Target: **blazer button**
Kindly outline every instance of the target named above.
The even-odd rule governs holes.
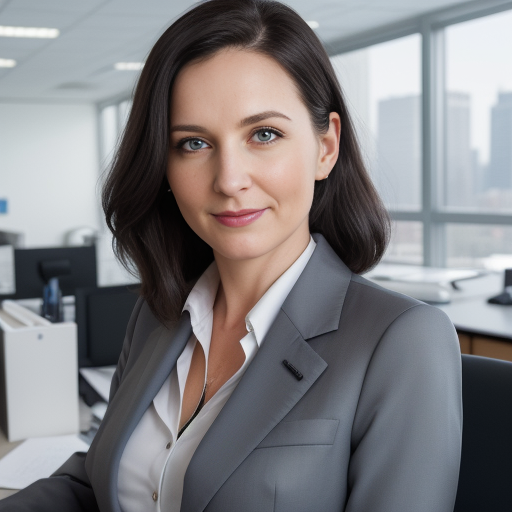
[[[172,442],[171,441],[167,443],[166,448],[166,449],[170,449],[172,445]]]
[[[155,492],[153,492],[152,497],[153,501],[155,501],[156,502],[158,498],[158,494],[155,490]]]

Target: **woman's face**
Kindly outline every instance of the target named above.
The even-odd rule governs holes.
[[[195,233],[213,248],[215,256],[238,260],[255,258],[274,252],[303,249],[309,240],[308,215],[312,204],[315,180],[325,179],[338,157],[339,139],[339,116],[332,112],[329,131],[320,137],[314,131],[308,111],[300,98],[294,82],[273,59],[251,51],[228,49],[219,52],[206,61],[191,63],[181,70],[173,87],[171,105],[171,144],[167,175],[170,186],[183,217]],[[258,212],[240,216],[241,209]]]

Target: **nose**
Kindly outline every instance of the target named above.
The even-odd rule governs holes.
[[[231,146],[218,149],[214,171],[215,173],[213,185],[215,192],[223,194],[227,196],[234,196],[241,191],[247,189],[251,186],[252,181],[249,169],[250,162],[244,154],[243,149]]]

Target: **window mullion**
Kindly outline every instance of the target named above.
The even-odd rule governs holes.
[[[434,30],[427,19],[422,24],[422,130],[423,157],[422,176],[422,203],[424,264],[428,266],[444,266],[446,261],[445,225],[435,221],[433,213],[441,208],[443,188],[440,181],[443,175],[444,161],[443,155],[444,127],[444,29]]]

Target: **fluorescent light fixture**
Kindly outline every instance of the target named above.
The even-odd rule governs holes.
[[[138,71],[142,69],[145,63],[141,62],[119,62],[114,64],[114,68],[117,70],[124,71]]]
[[[6,59],[0,58],[0,68],[11,68],[16,66],[16,61],[12,59]]]
[[[316,21],[306,21],[310,28],[315,29],[319,28],[319,23]]]
[[[56,38],[60,33],[58,29],[50,28],[28,27],[0,26],[0,37],[8,37],[31,38]]]

